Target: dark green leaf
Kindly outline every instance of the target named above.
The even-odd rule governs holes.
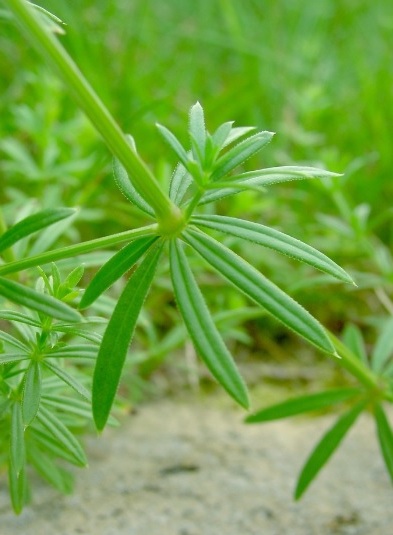
[[[15,303],[40,312],[50,317],[56,318],[65,321],[69,321],[73,322],[80,321],[81,317],[79,313],[67,305],[46,294],[40,293],[19,283],[2,278],[0,278],[0,295],[2,295],[6,298]]]
[[[335,355],[335,349],[319,322],[300,305],[239,256],[212,238],[201,232],[190,229],[183,234],[187,242],[210,264],[224,277],[240,290],[288,327],[322,350]]]
[[[341,416],[322,438],[313,451],[307,461],[302,470],[298,480],[295,492],[295,499],[299,499],[305,491],[309,485],[337,448],[350,428],[354,423],[366,405],[366,401],[362,401]]]
[[[215,165],[214,171],[211,176],[211,181],[217,181],[255,154],[270,142],[274,134],[270,132],[264,131],[265,132],[260,132],[246,139],[227,151],[225,154],[218,159]]]
[[[161,241],[152,246],[150,250],[138,268],[134,272],[123,291],[114,310],[104,335],[97,359],[93,381],[93,415],[98,430],[102,430],[106,424],[118,386],[127,351],[131,341],[140,312],[152,282],[162,248]]]
[[[77,461],[79,465],[85,466],[87,463],[85,452],[79,442],[64,424],[50,411],[45,408],[41,405],[40,409],[37,415],[37,418],[40,422],[57,440],[70,455]]]
[[[31,361],[31,362],[25,374],[22,401],[22,410],[24,425],[27,426],[33,421],[38,411],[40,403],[42,387],[42,380],[41,365],[36,361]]]
[[[172,280],[177,303],[190,336],[197,351],[213,375],[228,393],[243,407],[248,408],[249,404],[248,396],[246,387],[229,352],[216,328],[202,295],[197,285],[180,244],[173,239],[170,250],[170,259]]]
[[[376,420],[378,437],[381,450],[385,463],[387,470],[393,483],[393,433],[383,407],[380,405],[376,405],[375,410],[375,418]]]
[[[80,308],[86,308],[92,303],[107,289],[117,280],[133,267],[133,266],[157,239],[156,237],[143,237],[132,242],[126,246],[117,253],[105,264],[100,269],[90,283],[83,296],[80,303]]]
[[[357,388],[341,388],[303,396],[287,400],[281,403],[263,409],[247,417],[245,423],[257,423],[284,418],[307,412],[321,409],[346,400],[359,394],[360,390]]]
[[[269,248],[308,264],[345,282],[353,283],[352,278],[339,266],[325,255],[312,247],[290,236],[266,226],[259,224],[235,218],[216,215],[194,216],[192,222],[199,225],[217,230],[221,232],[247,240]]]
[[[20,240],[42,229],[51,225],[56,222],[66,218],[74,214],[77,210],[68,208],[61,208],[57,209],[47,209],[25,218],[17,223],[6,231],[0,238],[0,252],[10,247]]]
[[[80,467],[85,466],[85,462],[81,462],[72,455],[69,451],[64,448],[63,443],[59,440],[51,433],[49,435],[46,428],[37,428],[37,418],[32,425],[26,430],[29,435],[29,450],[32,438],[41,451],[47,452],[52,456],[54,456],[64,460],[72,464]]]

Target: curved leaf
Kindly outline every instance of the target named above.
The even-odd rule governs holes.
[[[26,287],[19,283],[2,278],[0,278],[0,294],[15,303],[37,311],[54,318],[66,321],[76,322],[81,320],[80,314],[69,306],[54,298]]]
[[[195,224],[206,227],[253,242],[277,251],[288,256],[310,265],[345,282],[353,283],[352,278],[338,265],[325,255],[314,248],[296,239],[281,232],[266,226],[236,218],[214,215],[194,216],[191,221]]]
[[[299,477],[295,491],[295,499],[299,499],[320,470],[325,464],[339,445],[350,428],[354,423],[366,405],[366,401],[362,401],[346,412],[342,415],[323,437],[317,445],[311,454],[303,468]]]
[[[143,237],[132,242],[118,252],[107,262],[99,270],[90,283],[82,297],[79,307],[83,309],[87,307],[95,301],[100,295],[129,270],[158,238],[156,237]]]
[[[195,348],[213,375],[228,393],[243,407],[248,408],[249,404],[247,389],[239,373],[231,355],[225,345],[212,319],[209,311],[194,278],[181,245],[173,239],[170,246],[170,256],[171,274],[176,300],[182,316]]]
[[[378,438],[381,450],[385,463],[387,470],[393,483],[393,433],[383,407],[380,405],[376,405],[374,412],[377,426],[377,430]]]
[[[75,209],[67,208],[60,208],[58,209],[49,209],[41,211],[25,218],[17,223],[6,231],[0,238],[0,252],[10,247],[20,240],[38,231],[72,215],[77,211]]]
[[[187,242],[210,264],[224,277],[251,299],[263,307],[275,317],[288,327],[322,350],[332,354],[336,354],[334,347],[320,323],[300,305],[239,256],[212,238],[199,231],[189,229],[182,234]]]
[[[114,310],[103,337],[102,343],[98,355],[93,380],[93,415],[97,429],[102,430],[106,424],[118,386],[128,348],[133,336],[138,317],[152,282],[162,248],[161,241],[153,245],[139,266],[132,275],[122,293]]]

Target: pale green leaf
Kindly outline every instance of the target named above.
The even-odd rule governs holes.
[[[211,181],[216,181],[218,180],[240,165],[260,150],[270,142],[274,134],[265,130],[264,132],[260,132],[246,139],[230,149],[217,160],[211,177]]]
[[[204,116],[204,112],[202,107],[198,101],[196,104],[191,107],[189,118],[189,130],[192,143],[195,147],[194,158],[198,159],[202,163],[202,159],[205,153],[206,133]]]
[[[247,240],[272,249],[300,261],[310,265],[345,282],[353,283],[352,278],[339,266],[325,255],[314,248],[290,236],[269,227],[259,224],[235,218],[216,215],[194,216],[191,221],[198,225],[214,229],[227,234]]]
[[[27,485],[26,472],[24,467],[19,473],[16,473],[15,469],[12,463],[9,463],[8,468],[8,475],[10,496],[13,510],[16,514],[21,514],[23,507],[27,501]]]
[[[16,476],[18,476],[24,467],[26,459],[25,445],[24,430],[24,426],[22,414],[22,408],[20,402],[14,402],[11,413],[11,424],[10,447],[10,461],[15,471]]]
[[[64,369],[53,363],[46,359],[42,361],[44,366],[48,369],[58,377],[66,384],[87,400],[90,400],[91,396],[89,391],[80,383],[76,380],[74,376],[65,371]]]
[[[163,137],[168,144],[176,154],[181,162],[185,168],[188,168],[189,162],[190,161],[187,152],[173,133],[165,127],[157,123],[156,126]]]
[[[393,354],[393,317],[386,321],[380,335],[377,340],[371,358],[371,367],[376,373],[380,373],[384,368]]]
[[[368,360],[367,353],[364,340],[361,332],[359,328],[355,325],[351,324],[347,324],[343,332],[342,337],[343,342],[352,352],[355,355],[365,364],[368,366]]]
[[[169,193],[170,198],[176,205],[180,206],[186,193],[188,189],[191,185],[193,181],[192,177],[186,169],[182,164],[178,164],[172,176],[170,184]]]
[[[98,355],[93,380],[93,414],[97,429],[102,430],[106,424],[118,386],[127,351],[133,336],[137,320],[153,279],[162,248],[161,241],[151,247],[149,252],[130,278],[121,295],[106,329]]]
[[[334,348],[320,323],[300,305],[239,256],[212,238],[201,232],[190,229],[182,234],[188,243],[210,264],[224,277],[251,299],[264,308],[285,325],[322,350],[335,355]]]
[[[45,356],[51,358],[85,358],[92,359],[96,358],[98,349],[96,346],[88,344],[71,344],[53,348],[48,351]]]
[[[177,303],[189,334],[198,353],[215,378],[232,397],[243,407],[248,408],[249,404],[247,389],[239,373],[231,355],[225,345],[212,319],[208,309],[191,271],[184,252],[179,242],[172,240],[170,248],[170,260],[172,281]]]

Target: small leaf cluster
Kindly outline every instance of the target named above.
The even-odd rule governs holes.
[[[377,436],[383,458],[389,475],[393,483],[393,433],[383,404],[393,401],[393,318],[389,318],[384,324],[369,357],[361,331],[356,325],[350,324],[344,330],[341,342],[336,340],[335,345],[344,362],[360,382],[359,386],[338,388],[293,398],[273,406],[267,407],[247,417],[246,422],[252,424],[265,422],[329,408],[344,402],[345,409],[316,445],[306,461],[299,475],[294,495],[296,500],[300,498],[340,444],[363,411],[370,411],[375,420]]]
[[[217,239],[205,231],[211,231],[249,241],[259,246],[269,248],[308,264],[344,282],[354,282],[346,272],[322,253],[294,238],[258,223],[249,222],[241,219],[203,213],[204,205],[251,188],[259,188],[289,180],[335,176],[334,173],[307,167],[285,167],[262,169],[256,171],[234,173],[246,160],[255,155],[271,141],[273,133],[265,131],[251,134],[255,129],[251,127],[235,128],[232,122],[223,123],[212,135],[206,130],[203,109],[198,102],[191,109],[189,119],[189,137],[191,149],[184,148],[174,134],[159,124],[158,129],[179,160],[169,187],[169,197],[181,211],[182,217],[174,222],[159,222],[155,228],[147,227],[146,236],[140,235],[117,253],[100,269],[91,282],[81,300],[80,307],[85,308],[131,268],[135,268],[118,301],[103,337],[94,373],[92,398],[95,423],[98,429],[104,429],[119,383],[128,348],[133,336],[138,317],[150,288],[162,254],[168,249],[171,281],[178,308],[196,351],[215,378],[236,402],[246,408],[250,405],[247,389],[236,365],[217,328],[192,270],[189,258],[190,253],[198,255],[222,277],[240,291],[251,301],[262,307],[286,326],[324,352],[335,354],[334,347],[320,323],[299,304],[245,260],[222,243],[222,237]],[[126,171],[119,161],[115,159],[113,168],[116,183],[126,198],[140,208],[148,217],[154,217],[154,211],[138,193]],[[132,149],[137,151],[133,139],[129,138]]]
[[[86,455],[74,432],[83,430],[91,419],[90,371],[96,358],[100,337],[86,329],[89,319],[82,321],[80,314],[70,306],[79,296],[79,290],[75,288],[84,274],[84,266],[77,266],[63,281],[56,265],[52,264],[49,275],[39,268],[40,274],[34,290],[14,281],[3,279],[0,284],[0,293],[19,307],[11,306],[0,310],[0,319],[9,323],[11,328],[8,332],[0,331],[1,350],[0,355],[0,418],[1,424],[0,455],[7,456],[9,487],[12,504],[16,513],[20,512],[30,496],[27,476],[27,466],[31,464],[41,476],[62,492],[70,492],[72,488],[72,475],[57,462],[62,459],[76,466],[86,466]],[[84,339],[84,343],[71,343],[69,338]]]

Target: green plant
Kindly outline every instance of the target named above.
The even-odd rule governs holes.
[[[255,132],[251,127],[235,128],[232,122],[224,123],[211,134],[206,130],[203,109],[198,102],[191,109],[189,119],[189,150],[167,128],[158,125],[159,132],[180,161],[173,174],[168,193],[164,191],[137,152],[133,137],[125,136],[65,51],[50,32],[52,27],[23,0],[7,0],[6,4],[38,49],[60,74],[70,92],[102,137],[115,158],[113,168],[116,183],[126,199],[140,209],[150,224],[115,234],[43,252],[19,259],[13,259],[12,246],[67,215],[62,209],[27,216],[2,234],[5,264],[0,266],[0,275],[15,275],[24,270],[125,243],[124,247],[105,263],[90,282],[77,305],[82,310],[92,305],[98,297],[127,272],[134,269],[115,306],[101,341],[93,334],[84,335],[100,342],[92,383],[92,401],[94,421],[98,430],[103,430],[109,417],[130,343],[143,305],[164,255],[168,258],[173,291],[181,316],[197,352],[216,379],[241,406],[249,408],[247,389],[233,359],[216,326],[191,268],[191,260],[200,257],[216,272],[253,302],[262,307],[286,326],[324,352],[336,357],[365,385],[376,387],[374,375],[361,365],[332,338],[314,317],[249,263],[222,243],[222,235],[266,247],[306,263],[342,281],[351,283],[352,279],[343,269],[317,250],[277,230],[243,219],[212,214],[211,208],[218,200],[248,191],[265,193],[266,187],[287,181],[338,176],[334,173],[307,166],[273,167],[246,172],[236,170],[268,144],[274,135],[270,132]],[[37,341],[45,334],[43,346],[31,346],[10,363],[4,356],[2,369],[5,392],[4,411],[8,424],[5,441],[10,443],[9,478],[14,509],[19,513],[26,499],[24,464],[29,436],[36,425],[46,425],[46,436],[58,441],[57,456],[62,448],[69,453],[77,447],[68,428],[67,407],[62,405],[61,412],[67,423],[62,426],[53,420],[51,409],[45,407],[40,390],[42,370],[53,373],[91,401],[85,390],[77,389],[72,381],[80,368],[72,367],[67,375],[62,374],[50,359],[61,357],[66,366],[70,357],[85,357],[94,353],[80,345],[59,346],[58,337],[48,336],[46,331],[59,331],[56,319],[80,322],[63,333],[76,337],[84,336],[82,326],[90,321],[62,302],[70,298],[54,266],[49,279],[45,271],[41,272],[43,291],[32,290],[25,280],[0,279],[0,293],[10,302],[34,311],[34,327],[39,330]],[[10,306],[4,317],[18,322],[27,311],[17,312]],[[50,469],[45,476],[53,483],[56,478]],[[28,459],[34,464],[34,448]],[[27,370],[22,363],[31,359]],[[80,465],[83,458],[78,448]],[[15,372],[20,380],[15,383]]]
[[[393,435],[383,404],[393,402],[393,318],[389,318],[384,324],[370,357],[367,355],[365,343],[360,330],[355,325],[349,324],[343,332],[342,342],[332,337],[336,348],[343,359],[343,363],[353,362],[356,366],[356,370],[347,368],[356,378],[360,384],[356,386],[334,389],[290,399],[284,402],[263,409],[247,417],[245,422],[252,424],[270,421],[328,408],[340,403],[350,405],[324,435],[308,458],[299,476],[294,495],[295,499],[299,499],[339,445],[349,430],[363,411],[370,411],[375,419],[377,435],[381,451],[388,472],[393,482]],[[358,372],[363,372],[363,378]]]

